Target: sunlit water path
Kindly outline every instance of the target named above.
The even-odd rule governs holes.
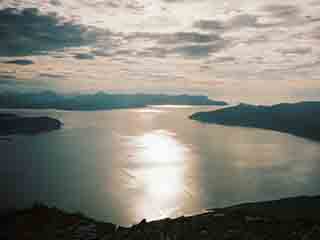
[[[316,194],[320,192],[320,143],[276,132],[263,130],[203,124],[187,119],[191,113],[214,108],[196,107],[153,106],[148,108],[124,110],[87,112],[68,112],[49,110],[42,111],[28,110],[18,110],[23,115],[47,115],[61,119],[65,124],[62,130],[34,136],[16,136],[10,141],[0,141],[1,164],[0,179],[1,207],[24,207],[38,201],[71,211],[80,211],[98,219],[124,224],[130,224],[145,218],[149,220],[199,212],[212,207],[219,207],[244,201],[264,200],[304,194]]]

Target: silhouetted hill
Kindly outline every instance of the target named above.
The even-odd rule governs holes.
[[[267,239],[280,240],[286,239],[295,240],[316,240],[320,239],[320,219],[319,210],[320,196],[310,197],[306,197],[300,197],[284,199],[274,201],[243,204],[220,209],[216,209],[202,214],[171,219],[170,218],[148,222],[144,219],[138,224],[128,227],[118,226],[114,224],[101,222],[95,220],[87,217],[79,213],[75,214],[71,214],[56,208],[52,208],[38,204],[30,209],[15,211],[0,216],[0,225],[4,227],[0,233],[1,239],[99,239],[133,240],[137,239],[144,240],[150,239],[154,240],[175,239],[193,240],[194,239],[213,239],[230,240],[234,239],[253,240],[263,240]]]
[[[320,195],[316,196],[300,196],[294,197],[284,198],[277,200],[258,202],[244,203],[240,204],[218,209],[211,209],[217,213],[232,214],[250,216],[258,216],[266,218],[275,218],[279,220],[285,220],[306,219],[320,221],[320,215],[318,215],[320,208]]]
[[[202,122],[236,126],[253,127],[273,130],[287,133],[316,140],[320,140],[320,102],[302,102],[290,104],[288,103],[283,103],[271,106],[257,106],[245,104],[240,104],[236,106],[230,107],[208,112],[199,112],[190,116],[191,119],[197,120]]]
[[[99,92],[95,94],[62,95],[52,92],[30,93],[18,93],[8,92],[0,94],[0,108],[24,108],[41,109],[48,108],[66,110],[100,110],[124,108],[144,107],[148,105],[218,105],[222,106],[227,104],[222,101],[214,101],[205,96],[181,95],[148,94],[108,94],[103,92]]]
[[[21,117],[17,115],[13,114],[1,114],[0,112],[0,136],[2,135],[21,134],[35,134],[48,131],[55,130],[61,128],[62,124],[59,120],[47,117]]]

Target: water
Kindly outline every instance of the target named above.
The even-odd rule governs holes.
[[[214,109],[214,107],[180,107],[168,106],[160,107],[154,106],[141,109],[85,112],[69,112],[50,110],[26,110],[12,111],[31,116],[47,115],[61,119],[65,124],[62,130],[34,136],[13,136],[11,142],[0,140],[0,200],[1,208],[30,206],[35,201],[58,207],[70,211],[80,211],[97,219],[127,225],[138,222],[144,217],[149,220],[190,214],[214,207],[220,207],[241,202],[273,199],[304,194],[320,194],[320,143],[272,131],[255,129],[204,124],[187,119],[189,115],[198,111]]]

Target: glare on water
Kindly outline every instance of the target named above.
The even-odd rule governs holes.
[[[136,185],[142,189],[142,193],[136,202],[134,212],[139,216],[152,217],[156,218],[160,216],[165,217],[172,215],[176,211],[179,204],[182,200],[184,192],[184,179],[186,170],[187,170],[184,162],[187,161],[187,155],[189,151],[188,147],[184,145],[176,139],[175,134],[171,132],[162,130],[155,130],[136,137],[132,140],[137,147],[136,152],[133,156],[136,166],[130,170],[130,174],[136,178]]]
[[[137,157],[138,157],[137,161],[149,162],[152,164],[162,163],[173,164],[184,161],[186,157],[186,154],[188,150],[186,146],[181,143],[175,138],[175,134],[168,131],[160,130],[155,130],[145,134],[136,138],[136,142],[139,149],[137,153]]]

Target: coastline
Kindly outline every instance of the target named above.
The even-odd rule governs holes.
[[[173,219],[169,218],[147,222],[144,218],[140,223],[127,227],[120,226],[110,223],[100,222],[85,216],[80,213],[68,213],[59,209],[38,204],[29,209],[14,211],[1,217],[1,221],[6,230],[0,233],[1,239],[121,239],[302,239],[306,240],[313,239],[320,239],[320,195],[318,196],[303,196],[263,202],[245,203],[224,208],[212,209],[205,213],[185,217],[183,216]]]
[[[244,103],[235,106],[231,106],[213,111],[197,112],[189,116],[189,119],[195,120],[203,123],[224,125],[229,126],[245,127],[269,130],[275,131],[288,134],[299,137],[301,137],[315,141],[320,141],[319,115],[320,111],[320,102],[299,102],[295,103],[282,103],[269,106],[244,104]]]

